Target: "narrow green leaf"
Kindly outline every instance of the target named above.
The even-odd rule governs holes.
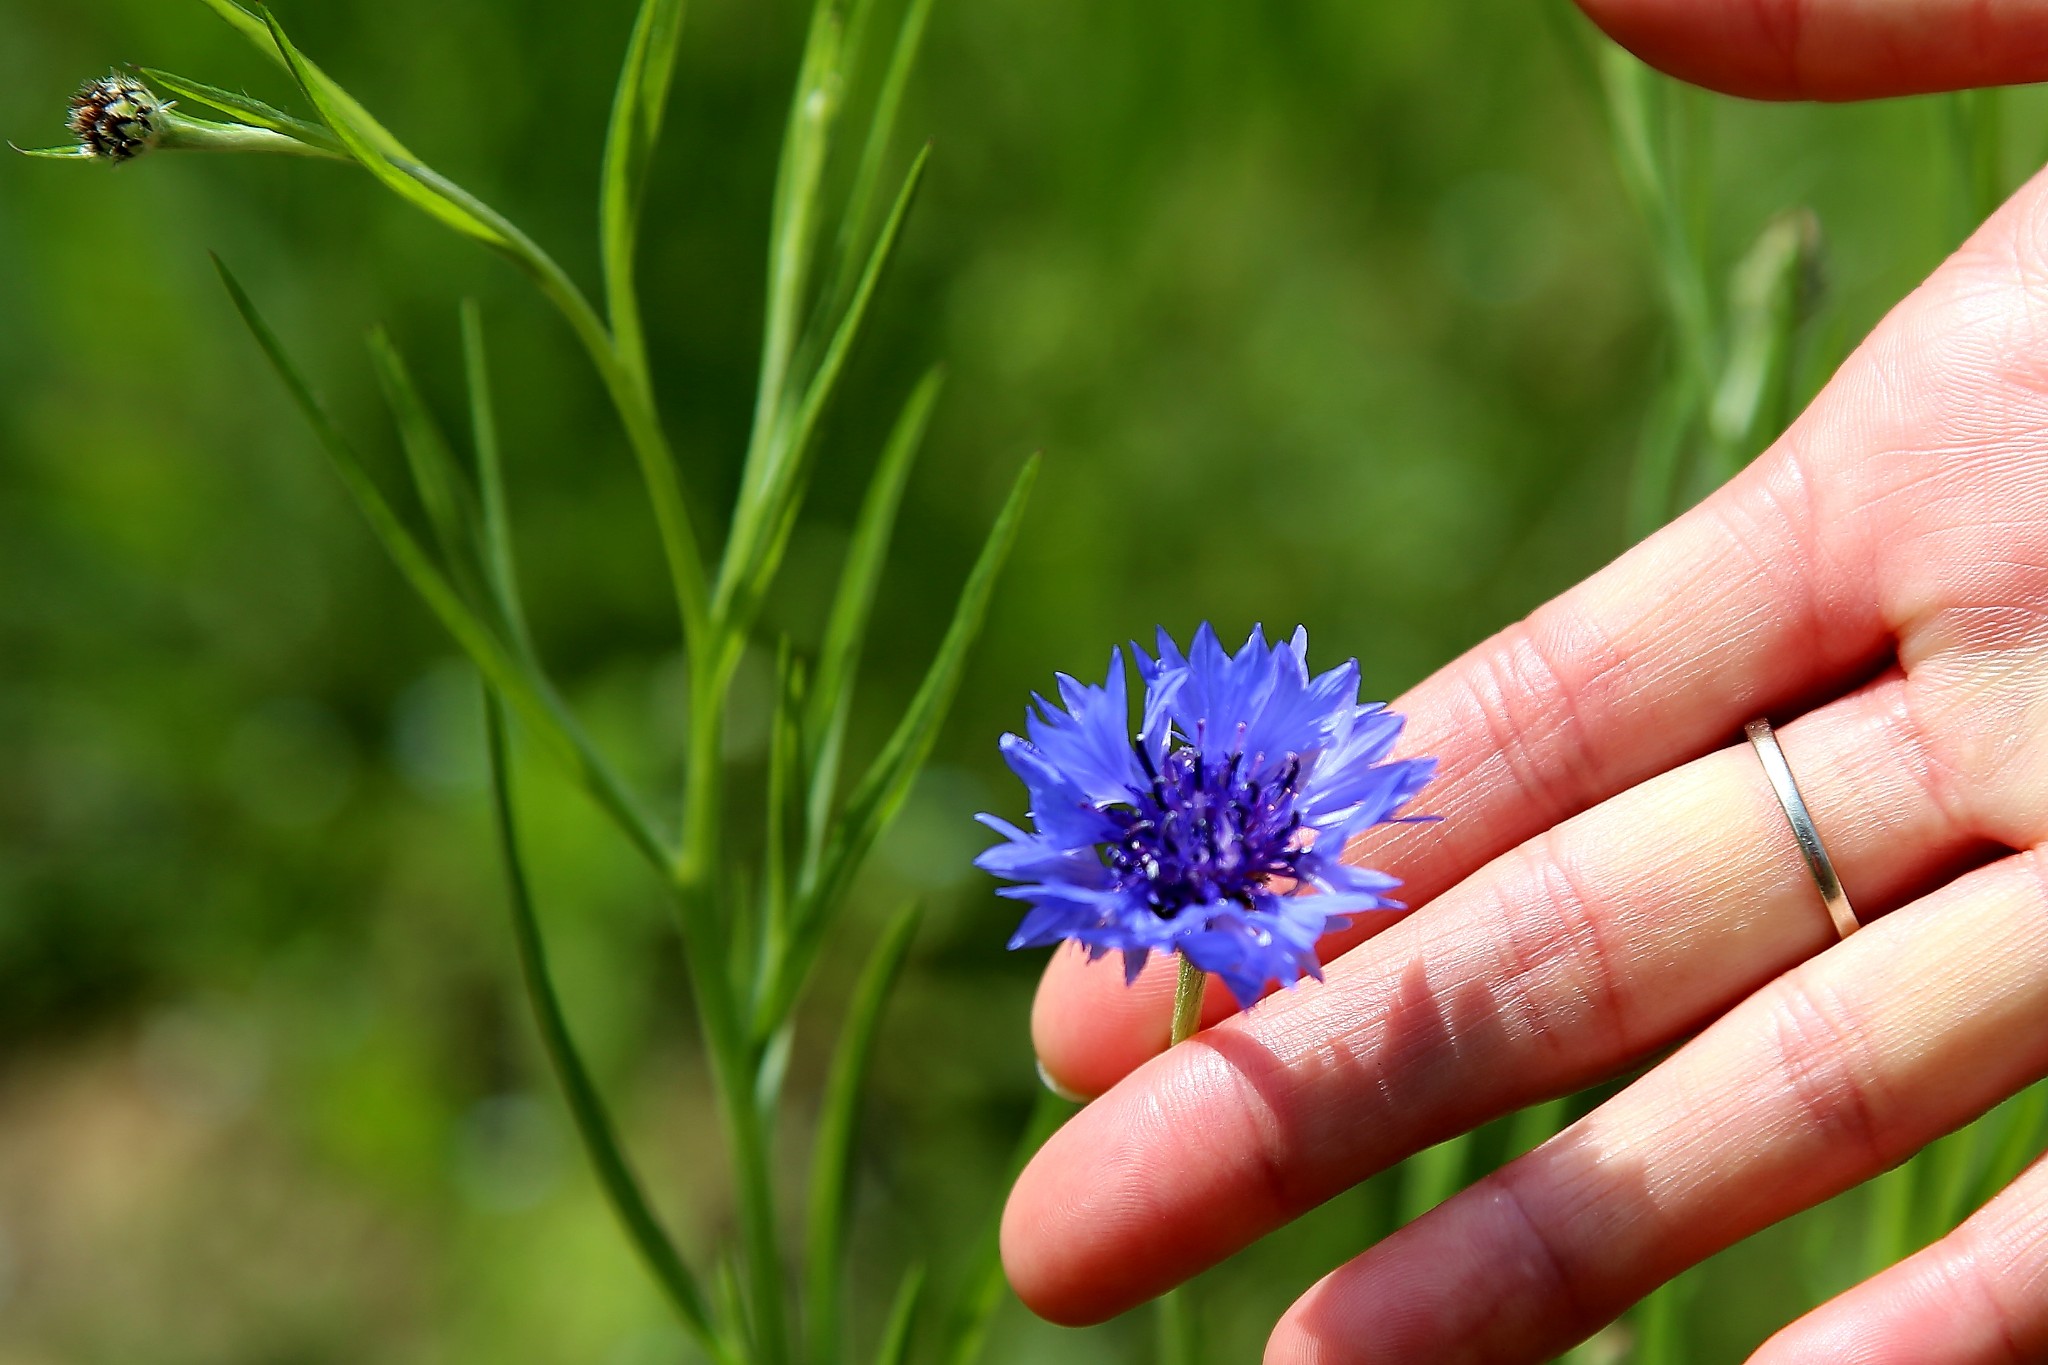
[[[1684,1365],[1687,1358],[1685,1323],[1685,1310],[1696,1282],[1690,1277],[1682,1276],[1660,1286],[1645,1299],[1633,1316],[1639,1331],[1639,1342],[1636,1352],[1631,1358],[1633,1365]]]
[[[515,938],[523,983],[546,1054],[555,1071],[586,1154],[616,1217],[686,1328],[714,1359],[729,1360],[699,1286],[654,1212],[617,1134],[616,1127],[574,1040],[551,973],[520,845],[505,715],[498,695],[486,688],[485,705],[494,813],[505,863]]]
[[[1680,365],[1672,367],[1651,400],[1630,474],[1627,525],[1631,539],[1640,540],[1667,522],[1678,510],[1679,490],[1689,448],[1694,442],[1701,419],[1702,399],[1690,370]]]
[[[950,1315],[940,1359],[946,1365],[975,1365],[983,1350],[991,1323],[1007,1289],[1000,1254],[1000,1203],[970,1254],[961,1292]],[[1007,1192],[1028,1161],[1077,1107],[1038,1087],[1032,1112],[1013,1152],[1002,1186]]]
[[[846,1249],[851,1167],[860,1105],[884,1008],[899,976],[921,918],[915,903],[905,906],[887,926],[859,980],[842,1029],[826,1084],[813,1154],[806,1243],[807,1273],[807,1319],[811,1365],[835,1365],[846,1357],[843,1344],[843,1263]]]
[[[420,499],[452,577],[470,594],[471,603],[488,603],[493,599],[486,589],[479,597],[475,591],[483,588],[480,573],[481,509],[441,428],[428,409],[408,367],[386,329],[378,325],[369,335],[368,343],[374,369],[401,436],[401,442]]]
[[[917,1312],[927,1277],[922,1265],[913,1265],[906,1273],[892,1304],[875,1356],[875,1365],[905,1365],[908,1359]]]
[[[2023,1170],[2040,1153],[2044,1140],[2048,1140],[2048,1082],[2038,1082],[2008,1102],[2009,1113],[2006,1124],[1995,1149],[1979,1175],[1978,1182],[1970,1192],[1960,1216],[1964,1216],[1987,1202]]]
[[[1790,420],[1793,376],[1799,333],[1812,315],[1819,292],[1821,241],[1819,222],[1810,211],[1796,210],[1774,217],[1732,272],[1729,291],[1726,352],[1718,386],[1708,410],[1708,429],[1716,457],[1704,474],[1708,486],[1718,486],[1763,449]]]
[[[325,126],[287,114],[262,101],[156,68],[140,67],[140,72],[151,85],[174,95],[201,103],[250,125],[286,134],[309,144],[340,153],[340,140]]]
[[[87,149],[81,145],[45,148],[26,148],[10,143],[10,148],[21,155],[38,158],[50,159],[93,160],[98,159]]]
[[[649,167],[665,111],[683,26],[684,0],[643,0],[635,21],[614,102],[603,158],[600,200],[601,242],[609,318],[617,346],[644,385],[647,381],[644,338],[634,280],[638,222],[645,195]]]
[[[803,731],[811,750],[804,763],[810,775],[805,828],[804,875],[814,875],[829,822],[859,662],[910,472],[920,451],[942,383],[942,371],[934,367],[913,390],[885,444],[856,521],[818,657],[817,674],[808,699]]]
[[[480,309],[474,299],[464,300],[461,316],[466,385],[468,390],[472,438],[481,493],[483,526],[485,539],[484,564],[501,617],[510,625],[514,642],[524,656],[533,657],[533,648],[518,584],[500,446]]]
[[[507,252],[514,248],[499,219],[477,213],[474,201],[446,193],[446,182],[409,172],[388,154],[376,134],[379,129],[355,103],[337,98],[340,89],[322,77],[292,43],[267,7],[260,10],[275,43],[303,94],[353,157],[388,188],[449,227]]]
[[[930,152],[929,144],[917,156],[876,243],[858,286],[798,403],[773,439],[758,482],[741,496],[718,586],[721,618],[745,627],[774,573],[798,512],[819,422],[833,394],[880,281],[893,254],[925,170]]]
[[[824,293],[834,311],[844,307],[843,291],[855,280],[854,270],[870,228],[881,176],[908,81],[915,64],[932,7],[932,0],[910,0],[901,22],[889,64],[876,97],[860,159],[849,194],[835,255],[832,284]]]
[[[1899,1261],[1913,1249],[1913,1208],[1917,1173],[1913,1163],[1908,1162],[1880,1175],[1868,1183],[1868,1229],[1864,1243],[1865,1260],[1862,1273],[1866,1277],[1874,1275]]]
[[[530,673],[471,610],[386,501],[350,445],[225,264],[215,256],[215,264],[239,313],[318,437],[336,471],[383,547],[420,597],[521,720],[657,868],[667,872],[674,857],[633,796],[595,750],[571,714],[542,677]]]
[[[756,1036],[765,1036],[788,1014],[820,947],[825,921],[834,910],[853,874],[901,808],[936,739],[960,682],[968,654],[983,625],[994,588],[1014,543],[1041,461],[1035,454],[1023,467],[966,582],[951,621],[925,677],[904,716],[847,801],[812,882],[799,888],[790,952],[756,1019]]]
[[[815,241],[820,186],[839,104],[842,24],[835,0],[815,0],[784,134],[771,211],[767,305],[754,425],[742,478],[742,500],[765,481],[766,467],[782,417],[791,362],[796,350]]]
[[[259,5],[254,11],[234,0],[202,0],[208,7],[251,42],[258,50],[288,71],[303,85],[309,82],[321,90],[324,101],[335,108],[385,157],[402,161],[416,160],[412,153],[345,90],[325,74],[317,65],[302,56],[294,63],[287,45],[280,41],[274,19]]]

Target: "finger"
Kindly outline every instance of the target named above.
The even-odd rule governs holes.
[[[2048,861],[2026,852],[1971,873],[1773,982],[1627,1090],[1565,1133],[1450,1200],[1315,1286],[1285,1317],[1268,1345],[1268,1365],[1427,1359],[1446,1362],[1539,1362],[1582,1340],[1656,1285],[1722,1247],[1882,1171],[2048,1070]]]
[[[1423,904],[1489,861],[1563,819],[1727,740],[1749,718],[1795,699],[1837,689],[1872,669],[1891,644],[1872,589],[1862,524],[1813,485],[1803,464],[1781,451],[1586,582],[1455,661],[1393,704],[1409,720],[1399,752],[1436,755],[1440,773],[1418,802],[1441,823],[1383,827],[1356,841],[1348,856],[1402,877],[1405,902]],[[1061,954],[1049,965],[1032,1022],[1040,1064],[1064,1089],[1097,1095],[1165,1045],[1172,963],[1155,963],[1136,996],[1126,996],[1116,964]],[[1393,916],[1371,915],[1329,944],[1330,957],[1389,925]]]
[[[1751,1365],[2009,1365],[2048,1358],[2048,1162],[2039,1162],[1945,1238],[1804,1316],[1771,1338],[1751,1359]]]
[[[1829,945],[1835,935],[1756,757],[1745,744],[1696,761],[1615,798],[1508,856],[1330,967],[1325,987],[1276,998],[1152,1062],[1077,1116],[1041,1150],[1019,1180],[1005,1215],[1003,1249],[1013,1285],[1033,1310],[1059,1321],[1095,1321],[1159,1292],[1359,1180],[1444,1137],[1536,1100],[1578,1087],[1697,1028],[1766,980]],[[1908,898],[1978,845],[1933,792],[1902,679],[1894,674],[1787,727],[1780,736],[1852,898],[1868,914]]]
[[[2038,81],[2048,77],[2048,5],[2038,0],[1773,0],[1737,4],[1719,0],[1581,0],[1582,8],[1614,38],[1649,63],[1690,82],[1751,98],[1845,100]]]

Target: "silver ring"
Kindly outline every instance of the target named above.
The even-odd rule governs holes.
[[[1839,937],[1845,939],[1860,927],[1775,735],[1768,720],[1760,718],[1746,724],[1745,733],[1756,752],[1789,823],[1806,864],[1818,888]]]

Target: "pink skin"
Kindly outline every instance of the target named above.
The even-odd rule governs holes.
[[[2048,176],[2028,186],[1876,330],[1783,440],[1712,499],[1577,588],[1442,670],[1395,704],[1411,720],[1403,751],[1439,755],[1443,773],[1423,799],[1443,824],[1374,831],[1356,855],[1405,877],[1414,915],[1371,919],[1333,944],[1329,979],[1236,1014],[1213,992],[1200,1037],[1164,1056],[1170,965],[1125,990],[1116,964],[1055,956],[1032,1018],[1041,1063],[1063,1087],[1100,1097],[1054,1137],[1018,1180],[1003,1222],[1004,1263],[1025,1303],[1059,1323],[1096,1322],[1157,1294],[1369,1175],[1440,1139],[1692,1040],[1573,1129],[1310,1286],[1274,1331],[1270,1365],[1547,1360],[1703,1256],[1882,1170],[2048,1070],[2048,806]],[[1636,50],[1693,79],[1750,94],[1856,96],[2048,76],[2048,0],[1587,1],[1590,12]],[[2048,1177],[2035,1172],[1950,1239],[1789,1327],[1758,1358],[1773,1363],[2034,1360],[2048,1348]],[[1839,945],[1740,727],[1770,713],[1867,929]]]

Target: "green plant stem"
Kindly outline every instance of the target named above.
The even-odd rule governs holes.
[[[1207,975],[1184,956],[1178,956],[1179,972],[1176,984],[1170,1039],[1170,1046],[1180,1044],[1199,1030]]]
[[[719,853],[724,703],[738,649],[714,638],[711,649],[698,652],[692,674],[683,839],[675,870],[682,933],[737,1185],[741,1237],[757,1365],[782,1365],[788,1358],[787,1327],[770,1158],[771,1134],[755,1097],[762,1052],[749,1036],[743,1011],[727,971],[727,928],[723,917]]]

